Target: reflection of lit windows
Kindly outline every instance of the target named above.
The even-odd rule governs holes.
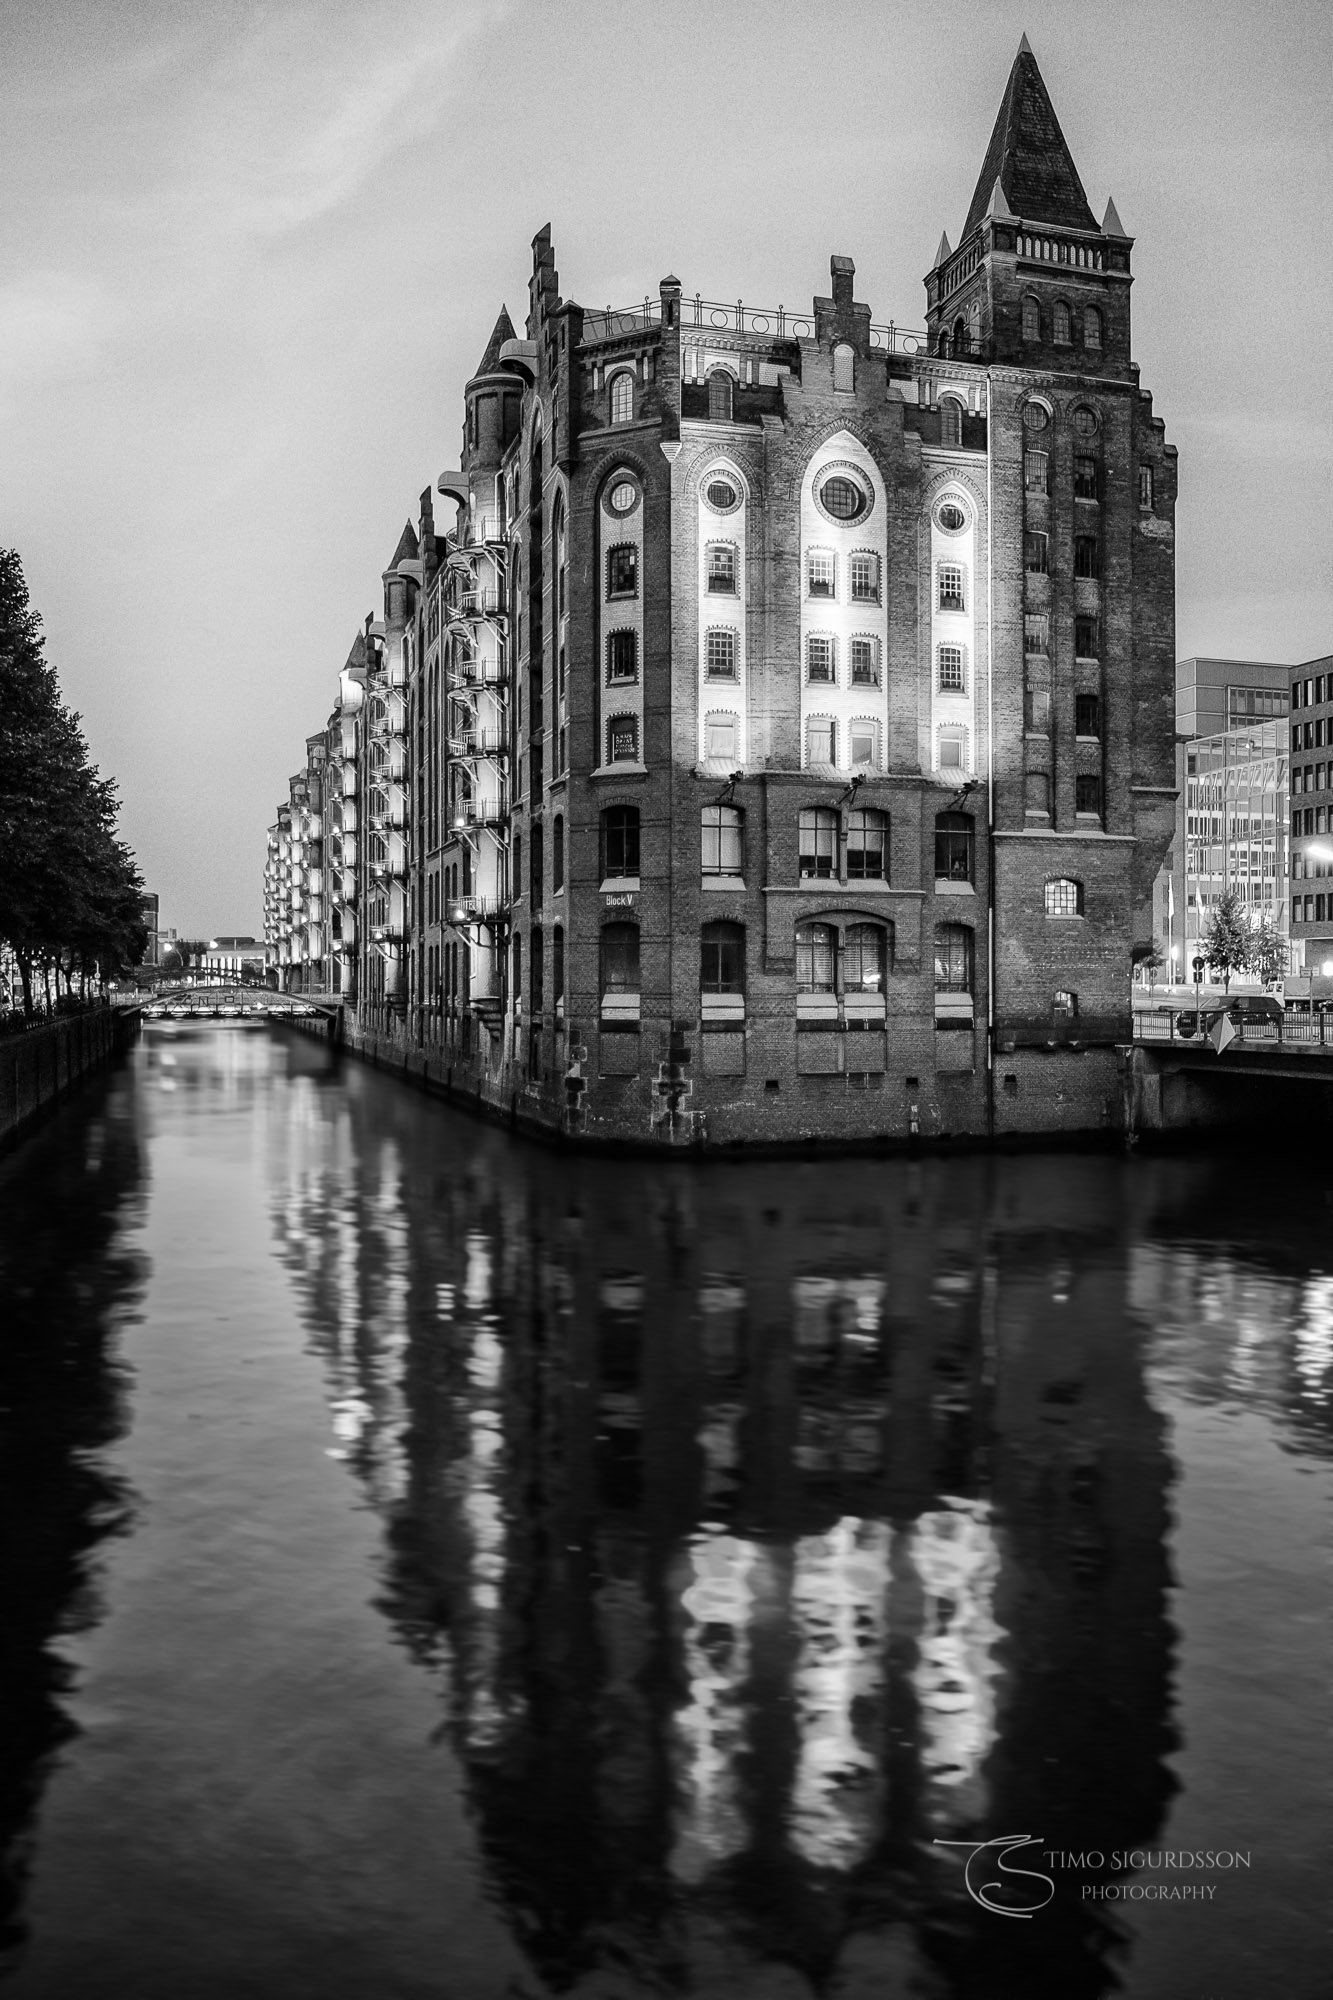
[[[887,1523],[845,1517],[824,1535],[801,1538],[794,1550],[790,1613],[799,1651],[792,1677],[793,1716],[799,1744],[790,1805],[790,1844],[813,1866],[843,1870],[856,1866],[876,1843],[881,1825],[884,1652],[887,1640],[890,1532]]]
[[[719,1863],[744,1850],[751,1838],[741,1805],[739,1766],[746,1743],[746,1709],[740,1697],[750,1675],[750,1636],[758,1568],[768,1560],[753,1544],[722,1533],[695,1535],[675,1574],[684,1576],[674,1614],[681,1632],[680,1657],[689,1697],[673,1718],[672,1760],[676,1782],[675,1837],[668,1866],[677,1881],[697,1882]]]
[[[998,1553],[988,1502],[948,1498],[943,1509],[921,1515],[908,1537],[909,1555],[923,1586],[923,1601],[914,1680],[921,1731],[920,1765],[926,1786],[924,1806],[931,1826],[960,1826],[983,1817],[988,1803],[982,1766],[996,1736],[995,1645],[1003,1636],[993,1619],[993,1601],[998,1569]]]

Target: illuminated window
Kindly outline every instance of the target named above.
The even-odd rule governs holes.
[[[849,641],[849,659],[850,681],[852,686],[878,686],[880,681],[878,650],[878,641],[872,637],[856,636]]]
[[[886,972],[892,958],[890,933],[882,925],[869,923],[857,923],[848,926],[843,935],[841,954],[842,986],[844,993],[878,994],[883,992]]]
[[[1046,882],[1045,888],[1045,913],[1051,917],[1080,917],[1084,910],[1084,893],[1082,883],[1072,878],[1060,878]]]
[[[706,560],[706,589],[711,594],[735,594],[737,590],[736,548],[728,544],[710,544],[707,549]]]
[[[835,655],[835,643],[831,636],[823,635],[812,635],[807,638],[807,681],[813,683],[832,683],[836,678]]]
[[[733,680],[737,678],[736,631],[726,628],[715,628],[707,631],[705,637],[705,672],[707,678]]]
[[[971,993],[973,984],[973,932],[968,926],[955,924],[938,925],[935,932],[935,984],[937,992]]]
[[[811,766],[822,765],[831,766],[836,764],[836,727],[833,719],[820,717],[809,720],[806,727],[806,738],[807,764]]]
[[[807,596],[812,597],[834,598],[836,589],[836,568],[834,555],[824,551],[811,551],[807,558]]]
[[[856,552],[851,555],[849,562],[850,596],[853,601],[864,602],[878,602],[880,593],[879,578],[879,556],[871,552]]]
[[[632,420],[634,412],[634,375],[626,369],[614,374],[610,384],[610,423],[623,424]]]

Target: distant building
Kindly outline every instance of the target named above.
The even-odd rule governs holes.
[[[1333,656],[1324,656],[1289,669],[1291,786],[1290,791],[1291,874],[1290,879],[1290,931],[1300,970],[1322,974],[1326,965],[1333,968]]]
[[[238,978],[248,970],[257,968],[261,974],[267,967],[270,956],[270,946],[250,936],[221,936],[213,938],[201,962],[201,969],[207,975]]]
[[[146,967],[160,967],[163,953],[163,942],[160,930],[160,900],[157,892],[144,892],[140,905],[142,920],[148,934],[148,940],[142,964]]]
[[[1184,764],[1183,803],[1186,823],[1184,889],[1179,934],[1181,975],[1187,979],[1207,918],[1223,893],[1235,893],[1253,922],[1267,919],[1286,932],[1288,921],[1285,872],[1288,795],[1287,724],[1282,719],[1192,739],[1183,745]]]
[[[332,976],[323,830],[328,751],[325,731],[307,738],[307,767],[290,778],[288,802],[279,808],[275,824],[269,829],[264,879],[265,943],[271,948],[268,962],[276,968],[280,988],[293,992],[324,992],[332,989]]]
[[[1243,880],[1247,890],[1264,875],[1249,873],[1249,827],[1242,838],[1235,830],[1236,812],[1230,815],[1231,830],[1222,838],[1219,819],[1218,840],[1202,843],[1216,852],[1190,851],[1188,828],[1191,758],[1196,768],[1202,753],[1212,791],[1212,775],[1221,763],[1233,772],[1231,783],[1239,783],[1239,770],[1250,761],[1253,727],[1286,718],[1291,667],[1274,663],[1193,656],[1175,663],[1176,795],[1174,837],[1153,889],[1153,936],[1177,978],[1187,978],[1206,905],[1198,901]],[[1254,836],[1271,851],[1279,885],[1284,879],[1281,851],[1286,811],[1285,756],[1281,781],[1267,806],[1269,824]],[[1219,747],[1221,737],[1240,732],[1230,748]],[[1244,848],[1244,870],[1241,874],[1241,844]],[[1212,747],[1200,752],[1199,745],[1205,741]],[[1280,729],[1273,745],[1283,742]]]

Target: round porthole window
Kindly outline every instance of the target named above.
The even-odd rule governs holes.
[[[628,514],[637,506],[639,496],[637,487],[630,479],[619,479],[612,486],[607,496],[607,504],[611,513],[621,516]]]
[[[1048,427],[1050,420],[1048,411],[1041,403],[1029,402],[1023,408],[1023,422],[1026,429],[1036,432],[1044,431]]]
[[[962,533],[968,527],[968,514],[956,499],[949,498],[942,501],[937,505],[934,516],[936,524],[942,532],[952,535]]]
[[[741,496],[736,486],[727,478],[719,476],[709,479],[704,490],[704,497],[711,510],[717,513],[730,513],[739,506]]]
[[[868,510],[867,496],[863,487],[856,481],[842,473],[837,473],[825,480],[817,495],[824,514],[835,520],[849,522],[860,519]]]
[[[1074,412],[1073,419],[1075,432],[1079,435],[1085,437],[1094,435],[1099,427],[1096,413],[1089,406],[1078,406]]]

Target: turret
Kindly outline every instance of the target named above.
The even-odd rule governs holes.
[[[1112,201],[1098,227],[1030,45],[1024,35],[1009,77],[956,251],[944,234],[927,281],[927,325],[931,352],[956,359],[1001,362],[1007,365],[1126,375],[1130,368],[1130,246]]]

